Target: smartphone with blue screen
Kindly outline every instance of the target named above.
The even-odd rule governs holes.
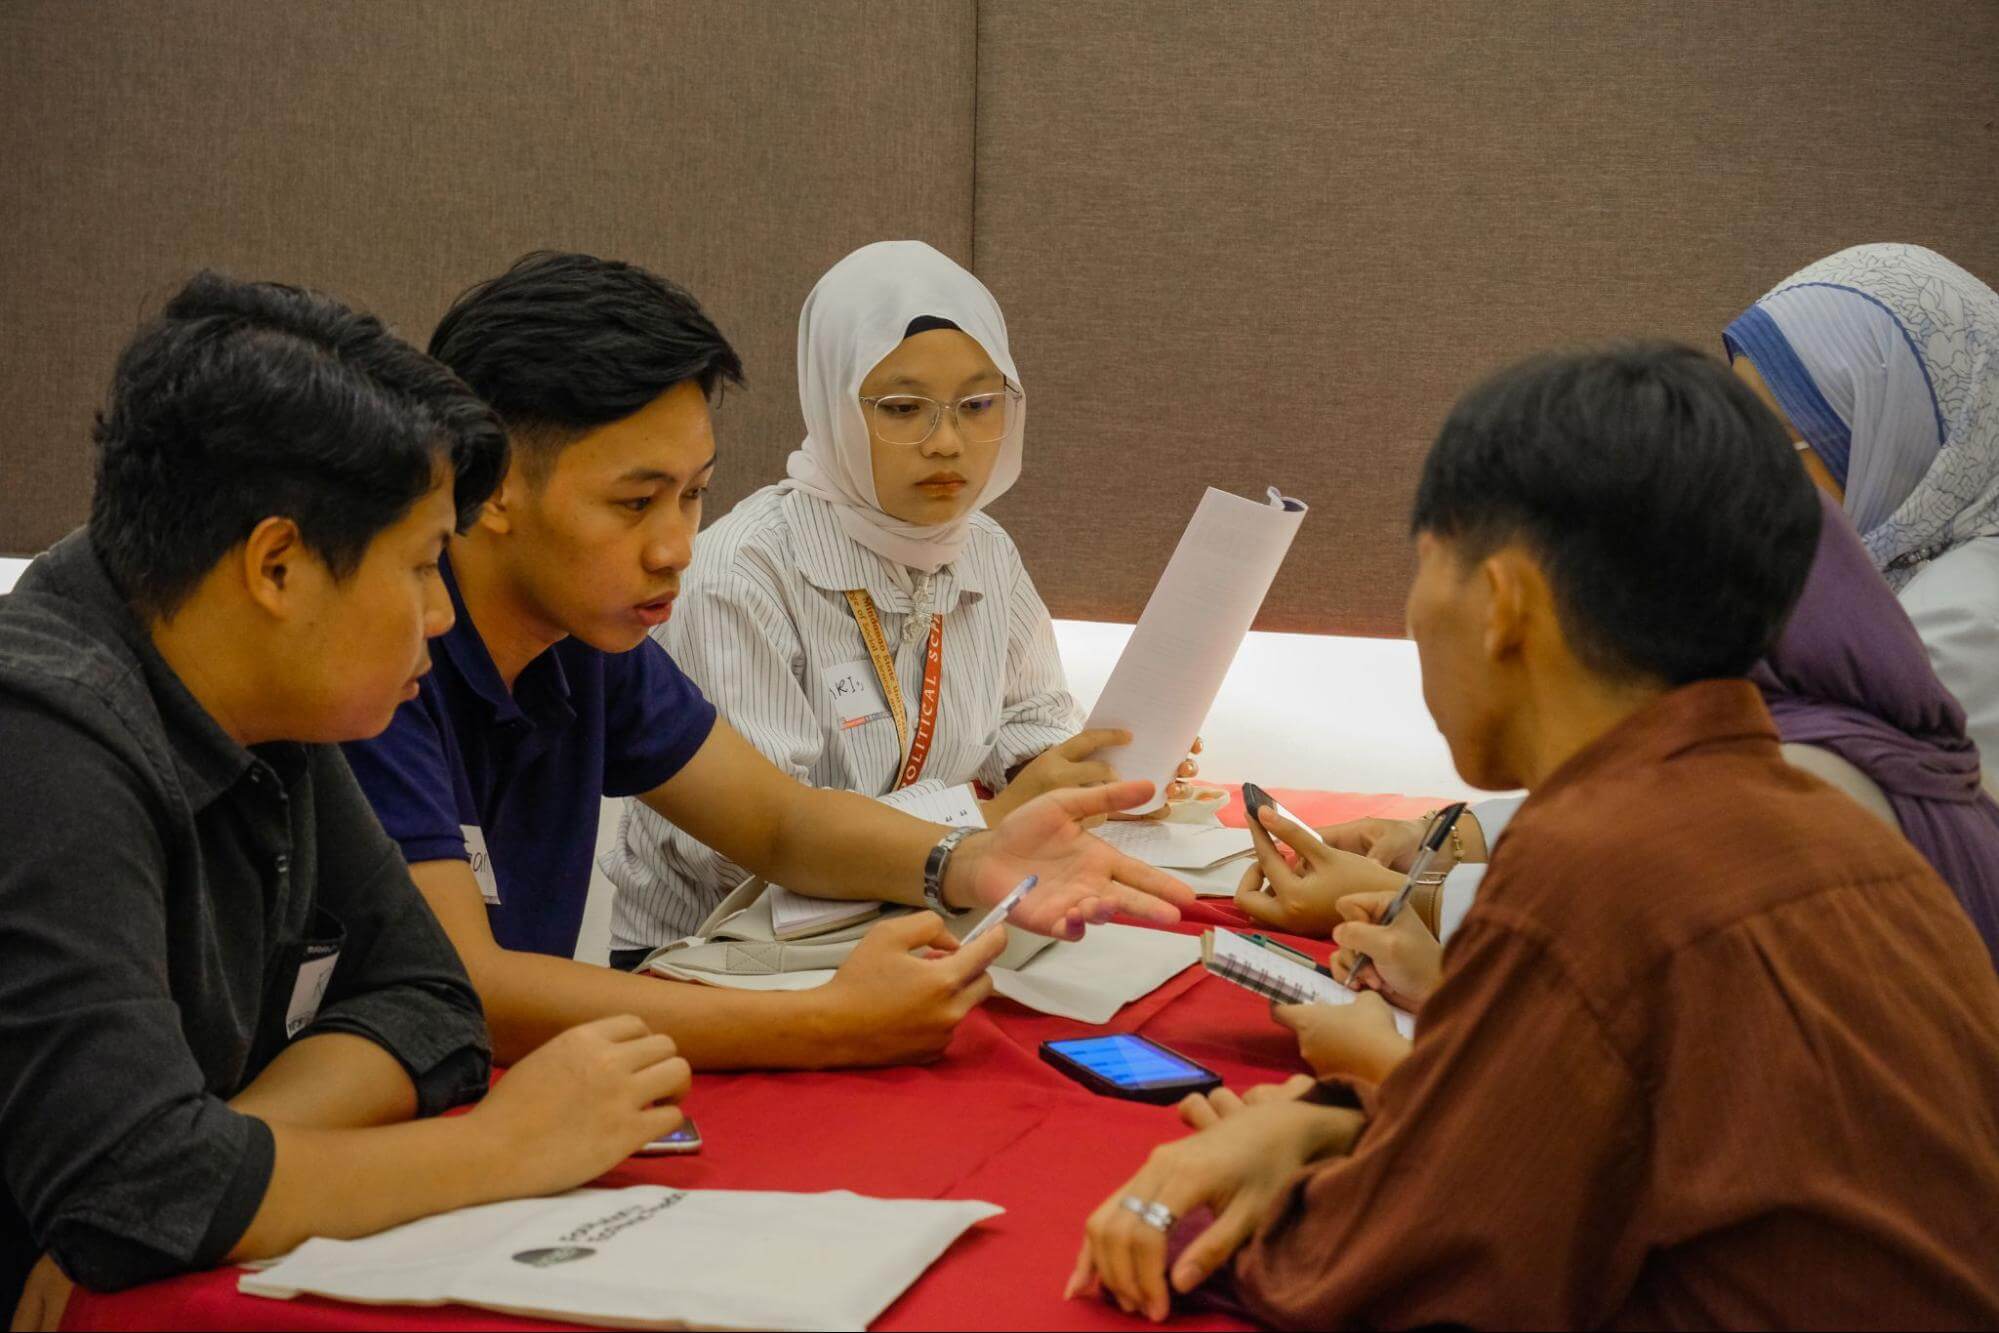
[[[1208,1092],[1223,1085],[1222,1077],[1160,1044],[1132,1033],[1106,1036],[1044,1041],[1039,1048],[1041,1058],[1068,1076],[1103,1095],[1157,1104],[1172,1104],[1191,1093]]]
[[[687,1116],[678,1128],[662,1138],[651,1141],[638,1149],[636,1155],[646,1156],[665,1155],[692,1155],[700,1152],[702,1147],[702,1137],[692,1118]]]

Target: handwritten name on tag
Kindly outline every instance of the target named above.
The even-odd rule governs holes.
[[[332,943],[309,944],[300,966],[285,1020],[286,1039],[294,1037],[312,1022],[320,1009],[339,959],[339,945]]]
[[[825,678],[825,687],[843,730],[891,717],[871,660],[861,659],[834,668]]]
[[[461,825],[469,863],[486,905],[497,906],[501,901],[493,864],[482,829],[474,825]]]

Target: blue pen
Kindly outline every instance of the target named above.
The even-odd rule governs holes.
[[[1030,875],[1022,881],[976,925],[960,941],[961,947],[970,945],[1007,917],[1010,913],[1038,883],[1038,876]]]

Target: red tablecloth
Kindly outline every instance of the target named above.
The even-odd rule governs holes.
[[[1300,1070],[1291,1035],[1272,1024],[1260,999],[1193,967],[1098,1029],[995,1000],[963,1022],[944,1060],[925,1067],[830,1073],[699,1075],[687,1106],[701,1125],[706,1146],[699,1157],[634,1159],[598,1183],[806,1191],[845,1188],[880,1197],[984,1199],[1008,1211],[970,1231],[876,1322],[876,1328],[1128,1328],[1140,1325],[1108,1304],[1060,1300],[1088,1212],[1127,1177],[1156,1143],[1182,1132],[1173,1111],[1096,1096],[1050,1069],[1036,1054],[1040,1041],[1107,1030],[1143,1032],[1223,1075],[1234,1086],[1278,1079]],[[237,1294],[234,1268],[172,1279],[113,1296],[79,1291],[69,1304],[65,1329],[567,1328],[459,1307],[360,1307],[305,1298],[283,1303]],[[1315,825],[1374,814],[1413,815],[1435,803],[1418,799],[1280,790],[1272,795]],[[1208,900],[1180,928],[1190,932],[1245,921],[1226,900]],[[1195,1313],[1174,1321],[1187,1328],[1240,1328],[1239,1321]],[[1241,824],[1239,801],[1223,817]]]

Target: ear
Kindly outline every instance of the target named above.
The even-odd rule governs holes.
[[[1484,596],[1486,621],[1482,645],[1489,661],[1499,662],[1519,655],[1524,647],[1535,608],[1537,587],[1545,593],[1545,584],[1537,567],[1517,548],[1508,546],[1496,551],[1481,562],[1478,574]]]
[[[295,521],[289,518],[269,517],[259,522],[242,547],[241,570],[247,594],[254,603],[276,618],[286,618],[294,611],[299,585],[299,564],[309,556]]]
[[[512,516],[526,499],[528,486],[517,459],[511,458],[500,484],[482,506],[473,525],[495,535],[508,535],[512,529]]]

